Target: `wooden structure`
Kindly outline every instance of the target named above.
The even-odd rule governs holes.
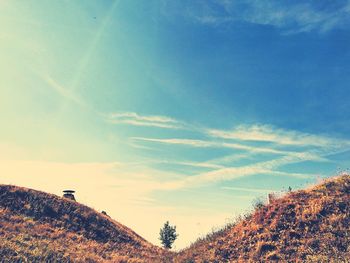
[[[64,192],[63,197],[70,199],[74,201],[76,201],[75,197],[74,196],[75,191],[73,190],[65,190],[64,189],[63,194]]]

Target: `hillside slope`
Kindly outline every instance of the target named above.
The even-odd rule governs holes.
[[[0,185],[0,262],[166,262],[264,262],[269,261],[292,262],[350,262],[350,175],[343,175],[308,189],[289,193],[256,210],[236,223],[195,243],[187,249],[176,254],[165,251],[151,244],[126,227],[104,215],[76,202],[50,194],[14,186]]]
[[[42,262],[46,261],[57,262],[101,262],[105,261],[120,262],[158,262],[165,257],[162,250],[146,241],[128,228],[104,215],[74,201],[42,192],[14,186],[0,185],[0,256],[1,262]]]
[[[291,192],[267,205],[254,211],[251,215],[222,231],[211,235],[195,243],[190,247],[180,252],[176,258],[176,262],[263,262],[270,261],[295,262],[350,262],[350,175],[343,175],[306,190]]]

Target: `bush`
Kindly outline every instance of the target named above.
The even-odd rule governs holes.
[[[175,241],[178,235],[176,232],[176,226],[171,226],[167,220],[162,229],[160,229],[160,239],[162,244],[164,248],[169,249],[173,248],[172,247],[173,242]]]

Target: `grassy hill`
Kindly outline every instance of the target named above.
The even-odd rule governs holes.
[[[160,262],[160,259],[165,257],[163,250],[151,244],[125,226],[90,208],[71,200],[42,192],[14,186],[0,185],[0,261],[15,262],[96,262],[106,261],[119,262]]]
[[[344,175],[339,177],[328,180],[321,184],[305,190],[287,193],[284,197],[274,200],[269,204],[256,209],[253,213],[220,231],[209,235],[205,238],[199,240],[190,247],[179,253],[176,258],[176,262],[260,262],[273,261],[292,262],[296,261],[303,262],[350,262],[350,175]]]
[[[261,206],[235,223],[196,242],[188,248],[176,253],[167,252],[151,244],[128,228],[104,215],[76,202],[50,194],[14,186],[0,185],[0,262],[171,262],[264,262],[269,261],[292,262],[350,262],[350,175],[343,175],[308,189],[288,193],[267,205]]]

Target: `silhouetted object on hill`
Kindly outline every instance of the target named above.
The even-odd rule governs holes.
[[[106,216],[110,217],[107,213],[106,211],[102,211],[101,213]]]
[[[74,196],[75,191],[73,190],[65,190],[64,189],[63,194],[64,192],[63,197],[70,199],[74,201],[76,201],[75,197]]]

